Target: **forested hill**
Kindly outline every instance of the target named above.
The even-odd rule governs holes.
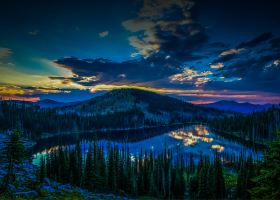
[[[251,114],[247,115],[236,115],[228,117],[223,118],[215,119],[210,122],[211,127],[218,131],[226,133],[234,134],[240,137],[253,142],[263,142],[267,140],[270,140],[275,137],[274,133],[280,129],[280,105],[275,105],[265,111],[261,112],[255,112]]]
[[[72,112],[77,113],[84,116],[91,115],[105,115],[115,113],[133,111],[138,111],[143,113],[146,120],[161,121],[167,123],[174,121],[183,120],[193,118],[199,119],[200,118],[213,118],[223,116],[227,116],[229,113],[222,112],[215,109],[199,107],[189,103],[182,101],[178,99],[152,92],[142,90],[134,89],[116,89],[118,90],[113,90],[101,96],[96,97],[92,99],[78,104],[73,106],[68,106],[60,108],[61,111],[66,112]]]
[[[186,122],[198,122],[205,121],[209,119],[231,115],[231,113],[227,113],[211,108],[204,108],[190,104],[174,98],[146,91],[131,89],[121,89],[111,91],[103,95],[87,101],[81,102],[75,105],[53,108],[40,108],[40,106],[22,102],[2,101],[0,104],[0,132],[18,127],[35,137],[39,136],[43,133],[53,133],[79,131],[89,131],[99,129],[118,129],[139,128],[172,124]]]

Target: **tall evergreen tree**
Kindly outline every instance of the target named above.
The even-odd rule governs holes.
[[[255,182],[255,187],[253,187],[250,191],[252,198],[257,199],[280,199],[280,145],[280,134],[279,130],[276,134],[276,139],[272,141],[264,155],[264,158],[259,167],[259,172],[255,178],[253,180],[254,184]]]
[[[222,199],[226,197],[225,184],[223,173],[222,164],[220,159],[217,154],[216,156],[215,154],[214,169],[214,198],[217,199]]]
[[[39,178],[40,182],[44,182],[43,181],[46,175],[46,166],[45,168],[46,164],[45,159],[43,156],[41,156],[40,161],[40,166],[39,170],[40,168],[39,174]]]
[[[82,182],[83,168],[82,169],[83,164],[83,160],[81,146],[80,142],[77,142],[76,146],[75,147],[75,158],[76,164],[74,177],[74,181],[77,186],[80,186]]]
[[[91,144],[87,153],[86,162],[84,172],[84,187],[87,188],[87,189],[92,191],[94,188],[93,181],[94,183],[94,177],[93,166],[93,162],[92,153],[93,155],[92,148],[92,147]]]
[[[6,163],[5,168],[6,174],[4,177],[2,184],[1,190],[3,191],[7,191],[8,187],[8,185],[13,183],[14,182],[16,178],[15,171],[16,165],[21,164],[24,159],[26,159],[27,155],[26,152],[25,147],[21,139],[21,134],[22,134],[19,130],[15,130],[9,134],[7,139],[4,143],[3,154],[2,152],[1,161],[2,163]]]

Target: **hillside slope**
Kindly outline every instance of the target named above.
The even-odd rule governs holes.
[[[87,101],[79,103],[73,106],[66,106],[60,109],[60,111],[65,112],[73,112],[83,116],[109,115],[116,113],[121,113],[133,111],[138,112],[143,114],[145,120],[162,121],[160,122],[167,123],[185,120],[189,119],[212,118],[223,116],[229,114],[210,108],[205,108],[188,103],[182,101],[178,99],[148,91],[133,89],[116,89],[118,90],[113,90],[101,96],[99,96]]]
[[[80,102],[67,102],[69,103],[60,102],[49,99],[45,99],[34,103],[34,105],[36,105],[40,107],[41,108],[54,108],[61,107],[65,106],[74,105]]]
[[[212,119],[221,118],[234,115],[230,112],[226,112],[211,108],[205,108],[184,102],[178,99],[155,93],[141,90],[131,89],[120,89],[111,91],[101,96],[96,97],[87,101],[79,102],[76,104],[53,108],[40,108],[40,106],[30,103],[6,102],[4,101],[0,103],[0,131],[10,130],[16,127],[21,127],[24,132],[32,137],[37,138],[54,134],[72,132],[83,132],[87,131],[117,129],[120,130],[143,128],[189,122],[207,122]]]

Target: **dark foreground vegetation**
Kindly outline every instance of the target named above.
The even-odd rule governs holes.
[[[23,143],[22,142],[20,132],[14,130],[8,137],[1,150],[1,194],[2,198],[14,196],[13,189],[23,184],[25,188],[34,191],[39,191],[33,198],[40,198],[47,194],[37,187],[45,182],[47,177],[51,180],[59,182],[63,184],[69,183],[74,186],[81,187],[93,192],[112,193],[124,196],[133,197],[140,197],[145,196],[170,199],[226,199],[230,198],[251,199],[279,199],[280,195],[280,191],[279,187],[280,183],[279,177],[280,173],[280,143],[279,136],[272,142],[265,153],[263,160],[253,161],[251,156],[248,157],[241,154],[238,158],[223,154],[216,154],[213,159],[201,156],[200,161],[195,163],[191,154],[186,155],[166,150],[161,154],[156,155],[151,152],[145,152],[133,156],[129,153],[129,149],[124,147],[120,149],[109,144],[105,147],[98,145],[98,141],[93,142],[87,152],[83,155],[79,142],[72,149],[61,147],[51,150],[46,156],[42,157],[38,167],[32,165],[29,160]],[[30,165],[29,178],[18,180],[18,176],[22,174],[23,167],[20,166]],[[49,193],[55,193],[55,191],[48,189]],[[67,197],[67,192],[63,194]],[[30,170],[34,167],[34,171]]]

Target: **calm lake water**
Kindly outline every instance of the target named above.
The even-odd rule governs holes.
[[[87,152],[90,143],[97,137],[99,145],[103,145],[106,149],[108,142],[112,145],[119,145],[119,147],[126,145],[128,146],[132,155],[139,154],[141,150],[144,151],[152,151],[157,154],[162,152],[165,148],[174,150],[174,152],[179,152],[189,154],[193,154],[195,158],[199,158],[201,154],[212,157],[215,152],[222,154],[225,153],[238,156],[242,152],[248,155],[252,155],[254,159],[261,155],[260,151],[257,151],[235,140],[223,137],[224,136],[214,133],[208,126],[202,125],[190,125],[186,126],[177,126],[160,128],[156,128],[145,130],[116,131],[112,132],[100,132],[96,134],[92,133],[74,134],[61,135],[50,138],[38,140],[36,145],[34,146],[33,151],[34,163],[38,163],[40,156],[45,155],[49,152],[61,146],[72,148],[77,141],[81,141],[81,147],[83,152]]]

